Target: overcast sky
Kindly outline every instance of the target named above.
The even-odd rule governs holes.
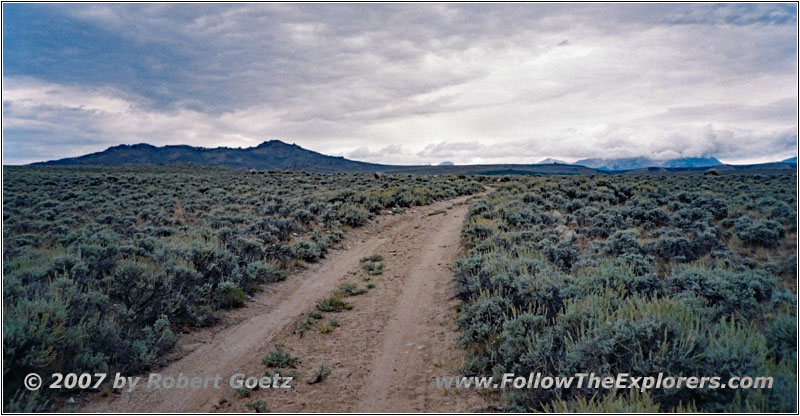
[[[731,164],[785,159],[797,153],[797,9],[795,4],[579,4],[103,4],[7,4],[3,4],[3,164],[15,164],[80,155],[123,143],[186,144],[209,147],[249,147],[274,138],[320,152],[373,162],[404,164],[535,162],[548,157],[571,161],[587,157],[650,157],[658,159],[711,155]]]

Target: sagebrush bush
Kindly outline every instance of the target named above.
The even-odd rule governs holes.
[[[363,208],[356,206],[352,206],[348,205],[345,209],[342,215],[343,222],[348,225],[355,227],[361,226],[365,224],[369,218],[369,211]]]
[[[299,357],[294,356],[288,352],[283,350],[283,345],[276,345],[275,349],[262,359],[262,363],[269,368],[284,368],[294,366],[299,361]]]
[[[502,378],[502,373],[560,375],[588,372],[605,375],[627,373],[637,376],[664,375],[773,376],[775,384],[772,390],[694,389],[653,389],[644,393],[585,388],[507,390],[502,394],[503,409],[513,411],[753,412],[796,412],[797,299],[779,280],[797,260],[794,248],[779,246],[786,233],[778,218],[793,217],[795,213],[775,212],[777,198],[752,198],[751,192],[774,195],[794,194],[793,175],[773,175],[764,183],[751,175],[721,176],[708,184],[702,175],[670,176],[644,175],[597,178],[520,178],[499,184],[495,192],[471,205],[461,234],[466,252],[453,264],[457,297],[463,301],[458,321],[469,354],[464,373]],[[768,256],[752,247],[771,250]]]
[[[362,269],[370,275],[378,275],[382,274],[385,266],[384,262],[377,263],[369,261],[371,262],[366,262],[361,264]]]
[[[306,261],[311,262],[315,262],[319,260],[322,255],[322,251],[320,247],[317,243],[310,241],[300,240],[291,245],[291,252],[294,257]]]
[[[639,232],[635,230],[625,230],[621,231],[618,231],[609,237],[606,241],[606,253],[611,255],[632,254],[638,254],[643,252],[643,249],[638,240],[640,236]]]
[[[474,193],[484,188],[470,178],[398,175],[389,175],[390,187],[366,174],[312,174],[276,171],[255,175],[239,170],[198,166],[129,166],[121,167],[5,167],[3,187],[3,265],[4,387],[4,410],[53,410],[52,390],[44,389],[34,396],[21,389],[21,377],[31,372],[123,372],[132,375],[157,365],[174,342],[176,333],[214,323],[223,309],[241,306],[259,286],[285,278],[299,261],[316,261],[345,236],[340,225],[363,226],[372,213]]]
[[[747,224],[743,222],[737,222],[736,229],[736,234],[745,244],[769,248],[776,247],[785,235],[785,230],[780,224],[774,221],[767,220],[763,222]]]

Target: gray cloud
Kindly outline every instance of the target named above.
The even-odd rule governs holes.
[[[102,55],[92,54],[96,67],[63,65],[61,79],[43,72],[6,75],[3,88],[4,164],[78,155],[122,142],[133,143],[249,146],[274,137],[322,152],[382,163],[438,163],[444,159],[459,163],[534,162],[548,156],[568,160],[586,157],[618,157],[710,154],[733,161],[770,160],[796,151],[797,78],[796,7],[792,5],[560,4],[196,4],[60,4],[40,6],[99,32],[113,34],[119,41],[115,62],[131,62],[130,70],[111,80],[91,68],[105,68]]]

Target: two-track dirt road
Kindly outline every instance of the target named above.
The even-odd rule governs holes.
[[[473,391],[442,390],[436,387],[435,377],[457,374],[465,353],[458,346],[456,321],[458,301],[453,298],[452,264],[458,253],[460,231],[467,208],[467,196],[426,206],[413,208],[401,214],[380,216],[362,228],[350,231],[341,247],[330,252],[324,260],[282,282],[269,286],[244,308],[229,313],[222,325],[183,336],[166,368],[152,370],[166,376],[222,376],[221,388],[177,389],[146,389],[144,378],[134,391],[93,398],[80,410],[90,412],[218,412],[251,411],[245,404],[260,400],[267,403],[270,411],[297,412],[462,412],[479,410],[486,405],[484,397]],[[228,385],[229,376],[238,373],[261,377],[266,369],[260,360],[279,344],[300,359],[290,390],[258,389],[245,398]],[[330,332],[309,329],[302,337],[295,332],[296,323],[320,301],[339,288],[343,283],[376,284],[368,293],[345,298],[354,306],[353,310],[326,314],[324,321]],[[361,270],[359,259],[374,253],[384,256],[385,269],[382,275],[369,276]],[[333,369],[325,381],[313,385],[307,383],[321,363]],[[329,318],[335,318],[339,327],[327,325]]]

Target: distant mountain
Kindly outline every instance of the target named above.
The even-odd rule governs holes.
[[[111,147],[104,151],[78,157],[35,163],[37,165],[109,165],[132,164],[185,164],[190,163],[238,168],[302,170],[320,172],[369,172],[379,170],[386,166],[350,160],[340,157],[329,156],[305,149],[294,144],[288,144],[278,140],[271,140],[249,148],[207,148],[178,145],[158,147],[147,144],[123,145]]]
[[[697,158],[684,158],[668,160],[662,163],[661,167],[674,168],[680,168],[687,167],[691,168],[708,167],[718,166],[723,164],[719,160],[713,157],[701,157]]]
[[[784,163],[797,164],[797,156],[780,161],[779,163]]]
[[[658,161],[645,158],[613,159],[585,159],[572,164],[565,164],[553,159],[546,159],[537,164],[448,165],[385,165],[357,161],[326,155],[277,140],[271,140],[249,148],[208,148],[179,145],[157,147],[149,144],[122,145],[110,147],[104,151],[76,157],[32,164],[35,165],[76,166],[142,164],[187,164],[208,165],[250,169],[274,169],[316,172],[335,172],[403,174],[496,175],[535,175],[539,174],[580,175],[603,174],[652,174],[692,172],[701,172],[714,165],[720,171],[770,172],[775,170],[786,171],[796,169],[796,157],[783,162],[752,165],[724,165],[714,158],[689,158]]]
[[[590,167],[602,170],[627,170],[638,169],[647,167],[660,166],[650,159],[642,157],[637,158],[604,159],[596,158],[592,158],[579,160],[573,164],[576,165]]]
[[[33,165],[51,165],[66,166],[144,164],[190,164],[221,166],[235,168],[296,170],[314,172],[342,172],[365,173],[372,172],[422,174],[584,174],[600,173],[596,170],[580,166],[562,165],[532,165],[512,164],[440,166],[422,165],[383,165],[350,160],[342,157],[329,156],[277,140],[271,140],[251,148],[206,148],[183,145],[175,145],[158,147],[147,144],[123,145],[114,146],[103,151],[82,156],[51,161],[34,163]]]
[[[608,171],[631,170],[655,167],[666,168],[696,168],[718,166],[723,164],[714,157],[685,158],[666,160],[655,160],[644,157],[638,157],[636,158],[602,159],[597,158],[583,159],[574,163],[574,165],[585,166]]]
[[[439,162],[438,166],[454,166],[454,163],[451,161],[444,161],[440,163]]]
[[[538,162],[537,164],[560,164],[567,165],[568,163],[564,161],[551,158],[547,158]]]

